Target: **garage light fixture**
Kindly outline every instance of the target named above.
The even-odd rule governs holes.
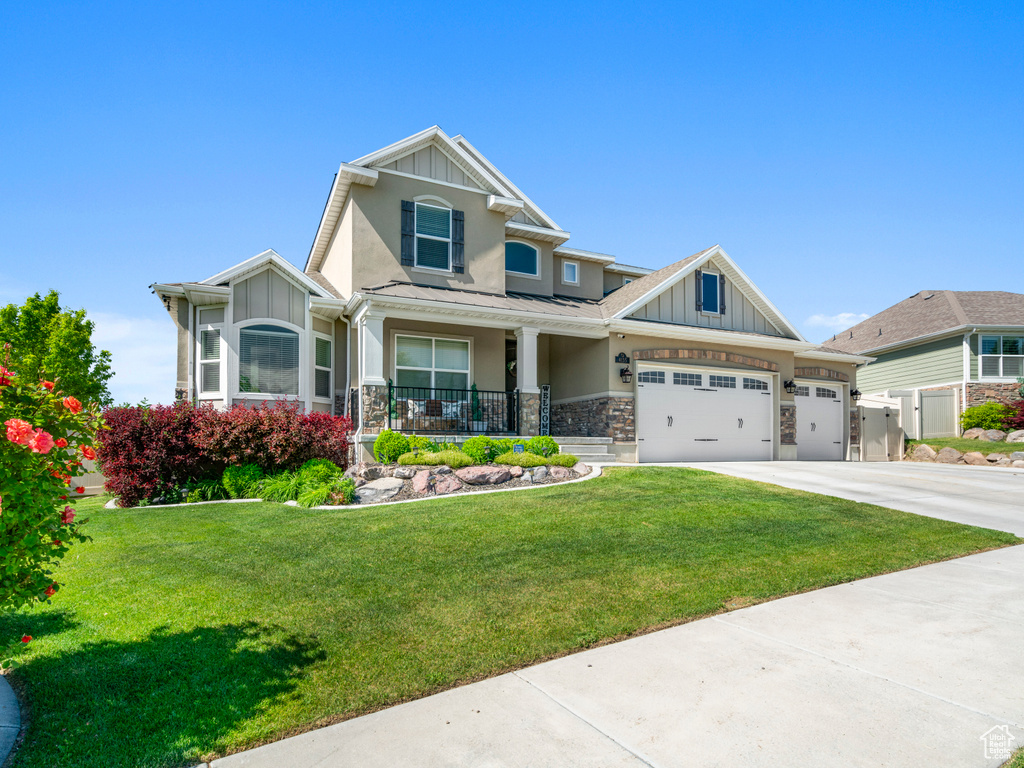
[[[788,394],[795,394],[797,387],[793,379],[789,380],[786,380],[783,385],[785,390]]]
[[[631,369],[627,367],[620,368],[620,376],[623,383],[630,384],[633,374]]]
[[[850,392],[850,396],[853,401],[857,401],[861,398],[862,394],[859,390],[854,389],[854,390]]]

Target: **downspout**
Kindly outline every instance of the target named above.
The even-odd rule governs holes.
[[[186,297],[188,304],[188,330],[186,362],[187,366],[186,374],[187,378],[187,389],[186,396],[189,402],[193,403],[197,401],[197,388],[195,384],[194,363],[193,359],[194,355],[196,342],[194,336],[194,331],[196,324],[196,306]]]
[[[343,316],[338,319],[345,323],[345,338],[346,342],[345,357],[345,377],[343,414],[349,417],[350,407],[351,369],[351,325],[348,319]]]
[[[975,327],[972,331],[964,334],[963,353],[963,381],[961,401],[961,414],[967,409],[968,398],[967,390],[970,379],[970,354],[971,350],[970,343],[970,339],[972,335],[976,334],[978,329]]]

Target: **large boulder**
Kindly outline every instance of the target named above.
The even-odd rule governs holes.
[[[963,462],[970,465],[979,466],[988,466],[989,462],[985,456],[979,452],[969,452],[964,454],[963,455]]]
[[[937,455],[936,451],[930,446],[926,444],[920,444],[915,446],[911,454],[910,458],[915,461],[934,461]]]
[[[1009,455],[1011,460],[1015,461],[1020,460],[1024,460],[1024,451],[1014,451]]]
[[[393,477],[404,480],[413,478],[417,474],[417,470],[411,466],[398,466],[393,473]]]
[[[965,431],[962,436],[965,439],[979,439],[980,437],[986,430],[977,426],[976,428],[972,428]]]
[[[1011,443],[1024,443],[1024,430],[1018,430],[1008,433],[1006,437],[1006,442]]]
[[[350,478],[360,478],[367,481],[372,481],[390,475],[390,470],[389,468],[379,464],[364,462],[358,462],[347,469],[344,474]]]
[[[1007,454],[994,452],[987,454],[986,459],[990,462],[994,463],[1003,458],[1009,458]]]
[[[518,465],[509,467],[510,474],[512,478],[521,478],[524,473],[524,469]]]
[[[568,479],[571,477],[571,473],[569,469],[562,466],[555,465],[550,467],[549,473],[552,478],[559,481]]]
[[[441,495],[460,490],[463,486],[459,479],[451,474],[438,477],[433,488],[436,495]]]
[[[531,482],[540,482],[548,478],[548,468],[545,466],[540,466],[533,470],[531,474]]]
[[[1013,460],[1010,465],[1014,467],[1015,468],[1020,468],[1024,469],[1024,460]]]
[[[578,462],[573,468],[576,473],[581,476],[589,475],[592,469],[586,464],[582,462]]]
[[[934,460],[934,461],[939,463],[954,464],[960,463],[963,456],[960,452],[953,448],[949,447],[944,447],[939,451]]]
[[[356,490],[355,498],[356,502],[361,504],[382,502],[388,500],[398,494],[404,486],[404,480],[390,477],[386,477],[369,481]]]
[[[512,477],[508,467],[494,465],[496,466],[480,466],[466,467],[455,471],[455,475],[464,482],[471,485],[490,485],[502,483],[507,481]]]
[[[432,484],[431,479],[431,474],[429,469],[425,469],[416,473],[412,479],[412,486],[414,491],[421,494],[430,493]]]
[[[1006,467],[1012,466],[1012,462],[1006,454],[1000,454],[998,458],[993,462],[992,462],[995,466]]]
[[[1001,430],[995,429],[990,430],[986,430],[977,438],[983,441],[992,442],[998,442],[1003,441],[1007,438],[1007,433]]]

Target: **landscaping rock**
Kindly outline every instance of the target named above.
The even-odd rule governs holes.
[[[357,489],[355,499],[357,503],[374,503],[388,500],[398,494],[404,486],[404,481],[396,478],[386,477],[366,482],[363,486]]]
[[[359,462],[351,466],[344,472],[345,476],[352,478],[358,477],[369,482],[391,474],[387,467],[379,464],[364,462]]]
[[[1024,460],[1024,451],[1013,451],[1009,456],[1012,461]]]
[[[917,461],[934,461],[937,455],[936,451],[930,446],[926,444],[918,444],[913,450],[910,459]]]
[[[1007,433],[1001,430],[994,429],[992,430],[985,430],[977,439],[989,442],[997,442],[1004,441],[1007,436]]]
[[[431,472],[427,469],[416,472],[412,480],[412,486],[414,491],[421,494],[425,494],[431,492]]]
[[[944,447],[939,451],[934,460],[936,462],[940,463],[955,464],[959,463],[963,457],[963,454],[955,449],[950,447]]]
[[[508,468],[512,478],[518,478],[522,477],[524,473],[524,468],[517,466],[512,466]]]
[[[472,485],[485,485],[502,483],[508,481],[511,477],[509,468],[505,466],[476,466],[472,467],[466,467],[455,471],[454,474],[465,483]]]
[[[1009,433],[1006,437],[1006,442],[1011,443],[1024,443],[1024,430],[1017,430]]]
[[[1011,466],[1024,469],[1024,460],[1015,460],[1011,462]]]
[[[982,429],[984,428],[977,427],[976,428],[972,428],[965,431],[962,436],[965,439],[979,439],[982,434],[987,430]]]
[[[531,482],[539,482],[547,478],[548,470],[546,466],[542,466],[535,469],[531,474]]]
[[[464,486],[455,475],[448,474],[440,477],[436,482],[434,486],[434,490],[435,494],[441,495],[460,490]]]
[[[417,474],[417,470],[411,466],[399,466],[394,470],[393,477],[400,479],[411,479]]]
[[[1012,461],[1005,454],[1001,454],[997,460],[994,463],[995,466],[1005,467],[1008,466],[1012,466]]]
[[[557,466],[550,466],[549,473],[552,478],[556,480],[565,480],[571,478],[571,472],[567,467]]]
[[[979,452],[969,452],[963,455],[963,461],[967,464],[977,466],[987,466],[989,463],[985,456]]]
[[[993,452],[987,455],[986,458],[988,461],[993,463],[997,461],[1002,458],[1008,458],[1007,454]]]
[[[578,475],[583,476],[587,475],[591,472],[591,468],[586,464],[582,462],[578,462],[573,468],[573,469]]]
[[[436,475],[444,475],[452,473],[452,469],[447,465],[440,465],[432,468],[432,473]]]

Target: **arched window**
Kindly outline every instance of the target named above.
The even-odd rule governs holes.
[[[239,388],[240,392],[275,395],[299,395],[299,333],[280,326],[259,324],[242,327],[239,332]]]
[[[539,276],[539,253],[536,248],[525,243],[514,241],[507,241],[505,247],[505,256],[506,272],[534,276]]]

